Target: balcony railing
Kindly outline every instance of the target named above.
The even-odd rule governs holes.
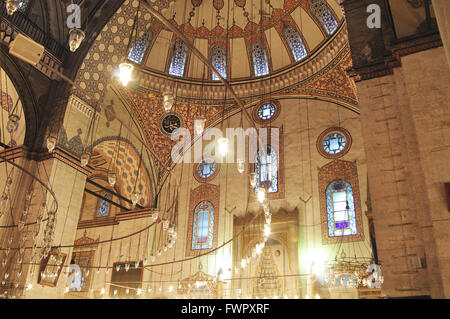
[[[17,11],[11,16],[7,14],[6,8],[3,2],[0,2],[0,14],[3,19],[5,19],[15,26],[16,28],[35,41],[42,45],[52,54],[62,62],[63,62],[67,56],[69,51],[57,41],[45,32],[21,12]]]

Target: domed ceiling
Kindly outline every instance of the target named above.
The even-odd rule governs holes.
[[[326,42],[337,30],[343,19],[342,10],[335,0],[328,0],[323,2],[322,6],[316,4],[323,1],[304,0],[263,0],[259,1],[243,0],[150,0],[154,8],[159,10],[170,22],[180,30],[203,55],[211,60],[214,47],[221,46],[228,51],[226,62],[227,79],[242,79],[255,77],[254,66],[252,56],[252,45],[256,40],[264,44],[270,74],[274,74],[292,65],[306,60],[323,46]],[[151,31],[148,35],[150,42],[140,66],[149,70],[165,74],[169,73],[170,66],[175,44],[177,40],[176,36],[154,20],[147,30]],[[202,62],[194,55],[188,51],[185,68],[181,77],[191,79],[212,79],[212,72],[205,70]],[[306,51],[305,56],[300,59],[295,55],[285,33],[286,26],[298,33]],[[318,17],[322,15],[327,16],[331,19],[325,22]],[[144,30],[139,30],[139,36],[145,35]],[[142,18],[142,14],[139,20],[146,21],[149,17]]]

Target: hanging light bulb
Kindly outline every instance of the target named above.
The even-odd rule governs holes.
[[[121,82],[123,86],[127,86],[132,77],[132,73],[134,69],[133,65],[132,65],[128,63],[124,62],[119,65],[119,79]]]
[[[243,172],[244,174],[245,168],[245,160],[241,159],[238,159],[237,162],[237,168],[238,172],[242,174]]]
[[[116,271],[119,272],[121,267],[119,266],[121,265],[116,265]]]
[[[136,206],[140,198],[140,193],[136,191],[135,190],[132,194],[131,198],[133,205],[133,209]]]
[[[56,146],[57,138],[54,136],[48,136],[47,141],[47,148],[49,153],[52,153]]]
[[[247,263],[246,259],[242,259],[241,262],[241,266],[244,270],[246,267]]]
[[[101,295],[104,295],[105,293],[105,288],[102,288],[100,292]]]
[[[151,254],[150,259],[152,263],[155,262],[156,259],[154,255],[152,255]]]
[[[8,117],[7,128],[8,132],[10,132],[11,133],[16,131],[18,127],[19,116],[15,114],[10,114]]]
[[[130,268],[130,264],[128,263],[126,263],[125,266],[125,271],[128,272]]]
[[[142,294],[142,290],[141,289],[137,289],[137,292],[136,293],[138,296]]]
[[[88,165],[90,158],[90,154],[85,151],[84,151],[81,156],[81,158],[80,162],[82,167],[86,167]]]
[[[126,294],[129,294],[129,288],[126,289]]]
[[[269,226],[271,223],[272,214],[266,214],[265,216],[266,222]]]
[[[33,286],[32,285],[31,283],[27,285],[27,290],[31,290]]]
[[[173,286],[169,286],[168,291],[171,292],[173,291]]]
[[[250,183],[253,188],[257,187],[256,186],[256,182],[257,182],[256,178],[256,174],[257,173],[253,172],[251,173],[250,174]]]
[[[83,30],[76,28],[71,28],[69,32],[69,47],[71,52],[75,52],[80,46],[85,37],[85,34]]]
[[[108,172],[107,176],[109,185],[113,188],[116,183],[117,179],[116,174],[115,172]]]
[[[271,228],[270,225],[266,224],[264,226],[264,236],[265,238],[269,237],[271,232]]]
[[[6,7],[8,15],[13,15],[18,9],[20,4],[20,0],[7,0],[6,3]]]
[[[159,215],[157,211],[155,211],[152,215],[153,221],[156,222],[158,218]]]
[[[165,112],[170,112],[174,103],[174,99],[175,99],[173,94],[170,90],[166,90],[163,94],[163,105]]]
[[[255,250],[256,254],[259,255],[261,254],[262,250],[262,248],[260,244],[257,244]]]
[[[227,138],[223,137],[218,140],[218,145],[219,151],[222,156],[225,156],[227,154],[228,150],[228,144],[229,142]]]
[[[204,131],[206,120],[204,117],[197,117],[194,122],[194,127],[196,136],[197,135],[202,135]]]
[[[265,189],[263,188],[259,188],[257,192],[258,201],[261,203],[263,203],[265,199],[266,193]]]
[[[69,287],[66,287],[65,289],[65,293],[68,293],[69,291]]]

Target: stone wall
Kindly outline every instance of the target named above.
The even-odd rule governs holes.
[[[402,67],[394,69],[393,75],[357,83],[361,110],[361,122],[367,159],[367,165],[375,223],[375,229],[380,260],[384,270],[385,281],[383,288],[387,295],[393,297],[401,297],[419,295],[430,295],[434,297],[449,297],[449,286],[450,282],[448,234],[449,222],[446,204],[444,184],[450,178],[448,141],[449,133],[449,116],[450,74],[444,66],[446,62],[444,49],[440,47],[406,56],[401,59]]]

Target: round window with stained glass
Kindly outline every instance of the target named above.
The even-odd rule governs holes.
[[[261,105],[258,110],[258,115],[259,119],[264,120],[268,120],[272,118],[275,114],[276,110],[275,106],[271,103],[268,103]]]
[[[197,172],[198,177],[199,177],[204,180],[209,179],[210,179],[215,175],[217,168],[217,167],[216,163],[212,160],[204,160],[198,165],[196,170]]]
[[[274,100],[267,100],[263,101],[259,104],[253,109],[253,117],[256,123],[264,124],[270,121],[274,121],[278,116],[280,112],[280,105],[278,101]]]
[[[331,158],[335,158],[340,157],[344,155],[349,151],[351,144],[351,137],[348,131],[342,128],[333,127],[328,129],[321,134],[318,139],[317,143],[317,147],[319,151],[324,157]]]

